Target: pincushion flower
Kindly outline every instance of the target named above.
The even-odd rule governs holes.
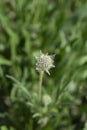
[[[48,55],[48,53],[46,54],[42,54],[44,53],[40,52],[40,55],[36,57],[36,70],[39,72],[45,72],[49,74],[50,76],[49,70],[54,67],[55,67],[53,63],[54,63],[54,55]]]

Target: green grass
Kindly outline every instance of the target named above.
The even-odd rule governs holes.
[[[3,130],[59,130],[87,130],[87,125],[86,121],[87,117],[87,84],[87,23],[87,4],[86,0],[25,0],[1,0],[0,3],[0,129]],[[43,91],[43,95],[47,94],[51,98],[52,102],[46,109],[42,103],[41,111],[39,111],[40,107],[38,103],[38,91],[39,73],[35,69],[35,56],[39,56],[38,55],[41,49],[43,53],[56,54],[55,59],[55,68],[50,71],[50,77],[46,73],[44,76],[42,89]],[[6,75],[10,75],[8,79]]]

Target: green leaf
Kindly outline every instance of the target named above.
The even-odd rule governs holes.
[[[0,57],[0,65],[11,65],[11,61],[8,60],[1,56]]]
[[[1,126],[1,130],[8,130],[6,126]]]
[[[21,89],[28,97],[29,98],[31,98],[29,91],[17,80],[13,77],[8,75],[6,75],[6,77],[14,81],[17,85],[17,87]]]

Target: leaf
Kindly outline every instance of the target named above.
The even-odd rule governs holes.
[[[87,122],[86,122],[83,130],[87,130]]]
[[[83,65],[83,64],[87,63],[87,55],[86,55],[82,57],[80,57],[79,65]]]
[[[0,65],[11,65],[11,61],[8,60],[1,56],[0,57]]]
[[[22,85],[20,82],[13,77],[8,75],[6,75],[6,77],[12,80],[16,83],[18,88],[20,88],[30,99],[31,97],[29,91],[23,86]]]
[[[39,113],[34,113],[36,114],[32,114],[34,115],[32,117],[34,118],[43,116]]]
[[[1,126],[1,130],[8,130],[6,126]]]

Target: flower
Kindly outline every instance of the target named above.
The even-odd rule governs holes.
[[[56,55],[48,55],[48,52],[47,54],[43,54],[41,51],[40,54],[37,58],[36,56],[36,70],[39,72],[44,71],[48,73],[50,76],[49,70],[54,67],[55,67],[53,63],[54,63],[54,56]]]
[[[46,95],[43,95],[43,102],[45,106],[49,106],[47,105],[51,104],[52,100],[50,96],[48,94],[44,94]]]

